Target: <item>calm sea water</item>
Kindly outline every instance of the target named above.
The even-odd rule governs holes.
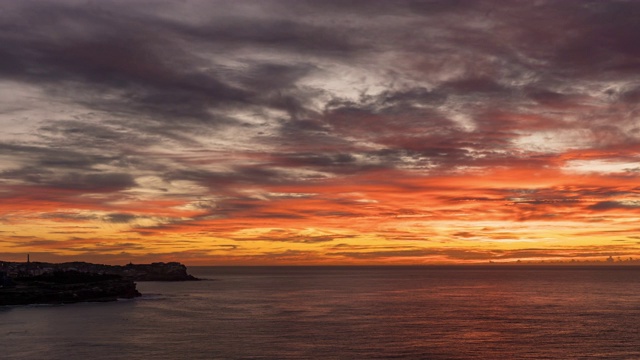
[[[547,269],[376,267],[319,267],[285,268],[238,267],[233,268],[190,268],[191,273],[212,281],[169,283],[148,282],[137,285],[145,295],[140,299],[107,303],[89,303],[57,306],[0,307],[0,359],[394,359],[640,359],[640,268]]]

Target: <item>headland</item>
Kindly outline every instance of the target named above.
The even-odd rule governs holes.
[[[95,264],[84,262],[53,263],[35,262],[8,262],[0,261],[0,305],[55,304],[101,301],[114,301],[120,298],[134,298],[141,295],[136,288],[136,281],[190,281],[199,280],[188,273],[185,265],[176,262],[143,264],[111,265]]]

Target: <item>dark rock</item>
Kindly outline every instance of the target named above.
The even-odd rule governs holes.
[[[198,279],[187,273],[187,269],[185,265],[175,262],[165,263],[142,264],[129,264],[119,269],[113,269],[115,273],[122,275],[123,277],[132,279],[136,281],[193,281]]]
[[[176,262],[159,262],[148,264],[129,264],[124,266],[118,265],[111,265],[95,264],[83,262],[72,262],[55,264],[39,262],[19,263],[4,262],[0,261],[0,271],[7,269],[17,274],[22,274],[30,276],[59,271],[77,271],[82,273],[103,274],[109,274],[118,275],[124,278],[136,281],[187,281],[200,280],[187,273],[186,265]]]
[[[52,304],[57,304],[96,301],[113,301],[119,298],[133,298],[141,295],[137,290],[134,281],[114,275],[82,273],[75,271],[59,271],[46,275],[18,277],[14,280],[15,286],[7,288],[0,288],[0,305]]]
[[[0,261],[0,305],[18,305],[39,303],[44,304],[54,304],[93,301],[111,301],[121,298],[131,298],[140,296],[134,281],[186,281],[199,280],[188,273],[185,265],[176,262],[144,264],[130,264],[123,266],[116,266],[78,262],[74,262],[57,264],[38,262],[16,263]]]

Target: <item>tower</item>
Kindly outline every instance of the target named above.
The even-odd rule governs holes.
[[[30,261],[30,254],[27,254],[27,262],[29,265]]]

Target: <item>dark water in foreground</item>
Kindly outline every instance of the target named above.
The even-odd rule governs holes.
[[[422,359],[640,359],[640,268],[545,269],[461,268],[391,268],[387,267],[337,268],[190,268],[191,273],[216,281],[169,283],[139,283],[138,287],[146,295],[140,299],[110,303],[0,308],[0,359],[384,359],[397,358]]]

